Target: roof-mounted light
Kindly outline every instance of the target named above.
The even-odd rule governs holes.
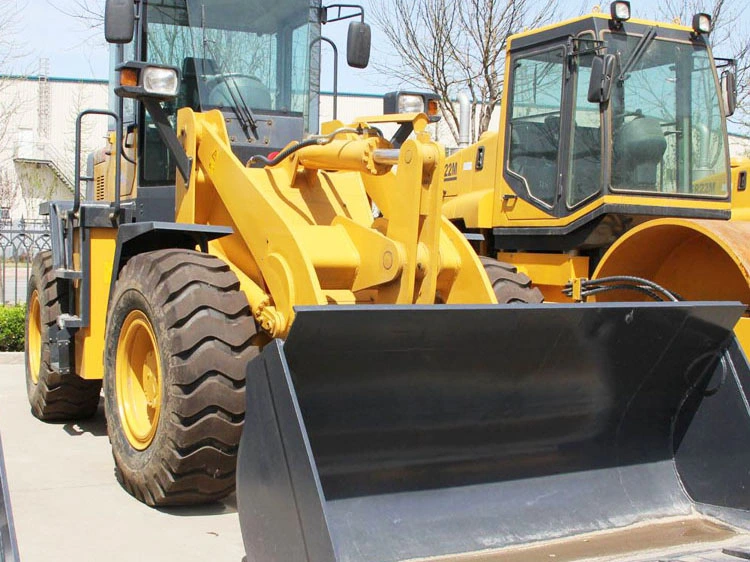
[[[698,13],[693,16],[692,25],[695,35],[705,34],[709,34],[712,30],[712,24],[711,15],[704,13]]]
[[[611,3],[610,8],[611,17],[614,22],[619,26],[625,21],[629,20],[631,16],[630,2],[618,0]]]

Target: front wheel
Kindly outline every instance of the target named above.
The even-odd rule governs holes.
[[[107,423],[118,479],[125,489],[138,499],[151,506],[199,504],[219,500],[234,491],[236,458],[244,416],[245,367],[257,350],[250,342],[256,330],[246,297],[239,289],[237,278],[221,260],[209,255],[187,250],[172,249],[145,253],[131,258],[119,274],[108,317],[106,338],[105,393]]]

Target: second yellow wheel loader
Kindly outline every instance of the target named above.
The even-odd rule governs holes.
[[[366,65],[370,37],[361,9],[303,0],[108,0],[105,33],[114,46],[112,111],[100,112],[114,121],[109,147],[92,155],[73,202],[48,202],[54,250],[36,257],[29,286],[27,329],[27,383],[33,414],[43,419],[72,419],[94,414],[103,380],[105,411],[118,480],[133,496],[154,507],[220,500],[235,488],[247,560],[267,562],[566,559],[605,555],[635,559],[651,546],[665,555],[747,546],[748,466],[744,445],[750,436],[746,392],[750,370],[731,333],[745,306],[735,302],[684,302],[497,305],[496,288],[508,269],[491,260],[480,261],[466,237],[443,215],[444,150],[427,135],[428,113],[363,117],[349,124],[327,122],[316,135],[318,58],[310,55],[322,25],[353,14],[347,56],[354,66]],[[393,142],[380,133],[388,122],[399,127]]]
[[[750,161],[730,160],[726,121],[736,103],[735,60],[714,58],[709,45],[712,21],[707,14],[696,14],[689,26],[632,18],[629,2],[615,1],[607,13],[599,12],[510,36],[505,55],[505,91],[498,130],[484,133],[477,143],[457,151],[446,160],[444,213],[462,230],[482,239],[479,253],[502,261],[534,280],[548,302],[571,302],[582,293],[569,285],[572,280],[583,280],[584,295],[600,301],[647,300],[647,288],[618,287],[624,278],[642,278],[653,281],[685,299],[732,300],[750,303],[750,269],[747,179]],[[746,352],[750,352],[750,318],[745,314],[736,331]]]

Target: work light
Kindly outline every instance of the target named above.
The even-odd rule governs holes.
[[[711,18],[710,14],[702,13],[698,13],[693,16],[692,25],[693,29],[696,34],[708,34],[712,31]]]
[[[611,3],[610,8],[611,16],[614,21],[619,24],[630,19],[631,15],[630,2],[626,1],[616,1]]]

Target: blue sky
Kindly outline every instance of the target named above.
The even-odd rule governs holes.
[[[86,29],[81,21],[65,14],[75,11],[75,0],[6,0],[11,4],[15,2],[19,9],[19,17],[17,41],[26,54],[14,63],[13,72],[35,74],[39,71],[39,59],[43,57],[50,60],[50,76],[80,78],[96,78],[107,79],[108,53],[101,29],[96,30]],[[399,87],[399,81],[386,74],[382,74],[371,68],[364,70],[351,69],[345,66],[346,22],[338,22],[324,27],[324,34],[336,42],[341,52],[341,67],[339,75],[339,87],[342,92],[365,93],[382,93]],[[584,0],[559,0],[561,18],[576,15],[596,4],[596,0],[588,3]],[[728,0],[744,17],[737,23],[739,33],[746,37],[750,32],[750,10],[741,7],[750,8],[750,0]],[[322,89],[328,91],[332,89],[332,56],[328,47],[324,47]],[[647,11],[651,14],[660,1],[640,0],[631,1],[634,16],[645,16]],[[373,31],[373,59],[378,60],[378,50],[386,47],[376,27]],[[728,52],[717,48],[716,56],[729,56]],[[103,5],[103,0],[89,0],[92,5],[98,1]],[[609,2],[601,2],[603,9],[607,8]],[[370,1],[362,0],[369,10]]]

